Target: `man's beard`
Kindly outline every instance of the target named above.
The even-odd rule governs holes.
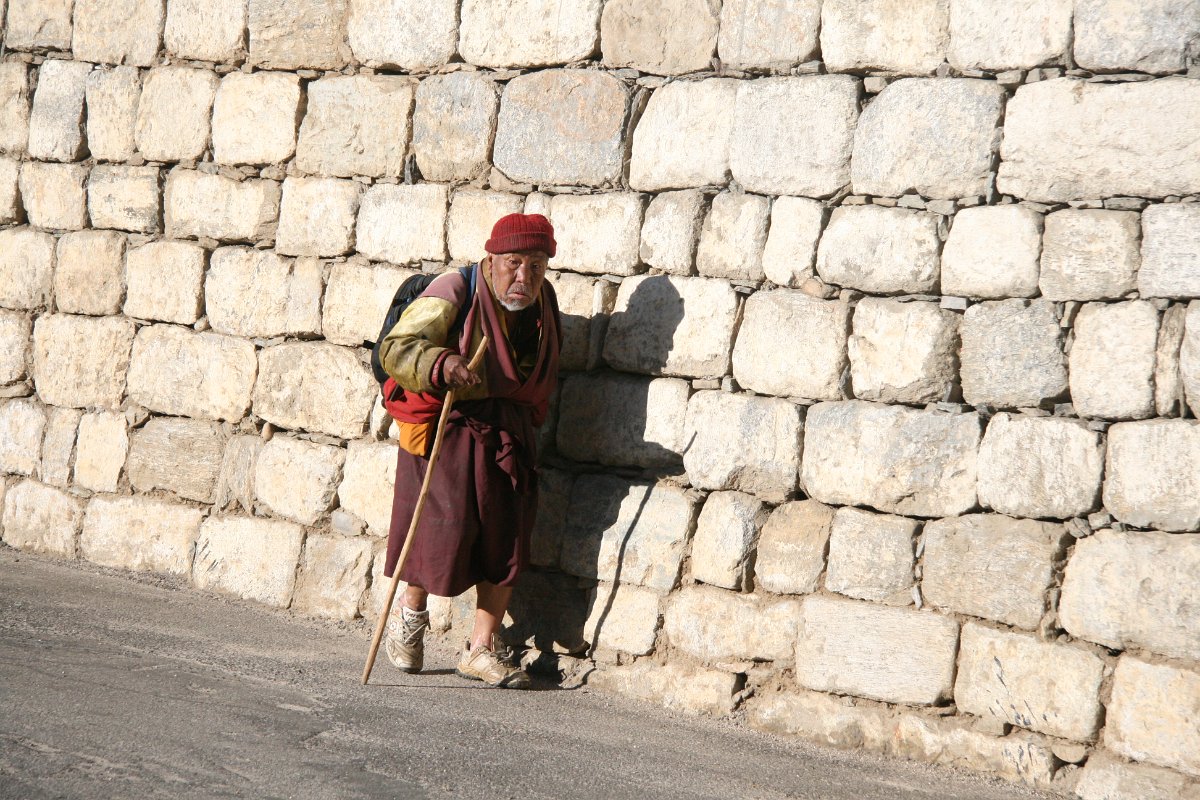
[[[516,301],[512,301],[502,298],[497,298],[502,307],[511,312],[518,312],[524,310],[534,303],[534,298],[530,297]]]

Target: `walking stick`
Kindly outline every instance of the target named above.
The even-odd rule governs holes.
[[[432,474],[439,456],[443,440],[443,434],[451,408],[455,399],[455,390],[451,389],[446,394],[436,429],[434,443],[427,468],[413,513],[405,542],[395,565],[389,591],[378,621],[361,680],[362,684],[366,686],[371,673],[400,581],[400,574],[408,556],[429,490]],[[468,369],[473,372],[478,368],[486,353],[489,341],[488,337],[484,335],[475,353],[468,364]]]

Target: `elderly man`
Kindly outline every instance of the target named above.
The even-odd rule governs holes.
[[[530,680],[501,645],[497,633],[508,606],[513,587],[527,563],[538,498],[535,429],[543,423],[555,387],[561,342],[559,309],[545,272],[557,248],[550,222],[541,215],[510,214],[497,221],[485,246],[487,254],[468,280],[457,270],[439,276],[407,307],[380,347],[381,362],[392,379],[385,386],[385,405],[399,424],[400,444],[385,572],[390,578],[403,544],[426,468],[444,392],[452,387],[457,392],[426,503],[401,577],[408,583],[401,606],[389,617],[386,650],[393,664],[405,672],[419,672],[423,665],[423,635],[429,624],[427,595],[454,596],[476,586],[477,604],[473,630],[455,671],[497,687],[527,688]],[[468,360],[486,334],[491,342],[478,373],[468,370]]]

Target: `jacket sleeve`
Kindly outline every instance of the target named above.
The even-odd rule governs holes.
[[[420,297],[413,301],[405,310],[396,324],[384,339],[380,347],[380,358],[385,371],[407,392],[429,392],[439,390],[432,382],[433,367],[441,356],[448,351],[446,342],[459,308],[450,301],[434,297]]]

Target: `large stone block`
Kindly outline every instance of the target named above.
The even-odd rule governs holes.
[[[82,164],[43,163],[30,161],[22,165],[19,180],[21,199],[30,224],[36,227],[53,230],[80,230],[88,225],[88,215],[85,186],[89,168]]]
[[[90,72],[87,78],[85,96],[87,113],[86,131],[88,148],[93,158],[105,161],[127,161],[133,157],[136,149],[134,134],[142,83],[140,70],[133,67],[122,66],[109,70],[101,69]]]
[[[1034,407],[1062,397],[1068,389],[1066,359],[1063,350],[1063,333],[1053,303],[1046,300],[1013,300],[981,302],[966,309],[961,326],[962,347],[960,351],[963,397],[968,404],[1007,407]]]
[[[1051,745],[1040,737],[1017,733],[1002,737],[979,730],[977,724],[962,718],[931,717],[914,714],[903,714],[897,719],[891,732],[889,752],[899,757],[991,773],[1011,781],[1017,781],[1043,789],[1050,789],[1056,772],[1061,766],[1061,761],[1054,754]]]
[[[84,105],[87,77],[92,68],[92,64],[63,60],[50,60],[43,63],[39,71],[37,85],[28,119],[28,154],[34,158],[53,161],[75,161],[87,153],[84,132]]]
[[[1079,301],[1121,298],[1136,288],[1139,262],[1140,217],[1136,212],[1084,209],[1068,209],[1048,215],[1045,220],[1039,284],[1043,298],[1058,301],[1075,300]]]
[[[720,4],[711,0],[670,0],[664,3],[653,0],[611,0],[605,5],[601,20],[601,43],[605,65],[613,67],[629,67],[654,74],[673,75],[710,69],[717,38]]]
[[[653,197],[645,213],[641,231],[640,260],[651,267],[671,274],[688,275],[693,274],[693,267],[698,238],[704,216],[705,196],[698,189],[661,193]]]
[[[237,61],[245,54],[246,0],[169,0],[163,35],[166,50],[181,58],[215,62]]]
[[[56,307],[59,312],[95,315],[115,314],[120,310],[124,289],[124,259],[126,240],[122,234],[111,231],[88,230],[66,234],[59,239],[56,254],[57,264],[54,275],[54,290]]]
[[[71,463],[74,454],[77,431],[82,412],[76,409],[58,408],[51,408],[47,416],[46,429],[42,441],[41,454],[40,477],[43,482],[61,488],[67,488],[70,481]]]
[[[262,337],[319,333],[321,329],[320,305],[322,290],[320,263],[312,259],[285,259],[270,251],[241,248],[219,248],[213,252],[205,283],[205,304],[213,331],[235,336]]]
[[[287,607],[292,597],[304,536],[304,530],[296,523],[244,517],[210,517],[201,525],[192,572],[192,580],[199,589],[213,589],[278,607]]]
[[[186,577],[191,571],[194,545],[204,516],[200,509],[173,502],[141,497],[94,497],[87,505],[79,544],[82,556],[93,563],[115,568],[159,572]]]
[[[274,181],[253,179],[240,182],[220,175],[210,175],[196,171],[176,168],[169,173],[165,188],[164,211],[167,236],[174,238],[205,237],[228,241],[255,242],[273,235],[279,214],[281,191],[280,183]]]
[[[13,309],[32,310],[44,307],[49,304],[52,289],[56,244],[55,238],[50,234],[23,227],[0,229],[0,306]]]
[[[1200,529],[1200,424],[1190,420],[1152,420],[1140,422],[1121,423],[1109,429],[1103,495],[1104,507],[1120,521],[1131,525],[1171,531],[1192,531]]]
[[[943,61],[949,42],[949,0],[826,0],[822,7],[821,30],[821,53],[829,71],[873,71],[894,74],[931,75]]]
[[[1183,316],[1184,330],[1179,352],[1178,369],[1178,379],[1186,396],[1187,405],[1193,409],[1200,409],[1200,302],[1192,301]],[[1160,346],[1165,345],[1170,346],[1169,342],[1170,330],[1163,330],[1164,335],[1160,339]],[[1168,370],[1172,367],[1168,356],[1165,364],[1159,363]],[[1167,391],[1171,390],[1168,377],[1168,385],[1163,387]],[[1177,320],[1180,315],[1177,313],[1173,315]]]
[[[770,199],[757,195],[740,193],[722,192],[714,198],[704,222],[696,255],[696,264],[700,275],[747,281],[761,281],[764,276],[761,259],[766,240],[770,209]]]
[[[152,64],[159,50],[164,20],[164,3],[160,0],[75,0],[72,48],[75,58],[86,61],[147,67]]]
[[[1131,6],[1112,0],[1082,0],[1076,4],[1074,19],[1074,59],[1081,68],[1101,72],[1132,70],[1160,74],[1183,71],[1187,67],[1189,54],[1200,32],[1200,4],[1193,0],[1151,0]]]
[[[755,544],[768,513],[763,503],[753,496],[738,492],[715,492],[709,495],[700,514],[693,543],[691,566],[693,580],[711,585],[739,591],[746,587],[754,562]]]
[[[1036,296],[1039,288],[1041,240],[1044,223],[1043,215],[1022,205],[1011,204],[998,206],[982,206],[963,209],[956,214],[941,255],[941,290],[944,295],[989,299]]]
[[[161,413],[221,420],[240,420],[248,409],[257,369],[254,346],[248,341],[211,333],[198,333],[172,325],[153,325],[141,328],[134,344],[129,373],[129,396],[134,402]]]
[[[53,405],[75,408],[98,406],[114,408],[120,404],[125,391],[127,371],[130,367],[130,349],[134,339],[134,324],[120,316],[95,318],[58,314],[41,316],[34,325],[34,380],[39,399]]]
[[[920,523],[909,518],[876,514],[853,508],[842,508],[835,513],[830,531],[828,565],[825,584],[829,590],[851,597],[892,605],[911,605],[914,582],[914,543]]]
[[[653,92],[633,133],[629,178],[630,186],[637,190],[650,191],[720,185],[728,181],[730,166],[729,151],[734,132],[734,116],[727,112],[737,101],[739,81],[726,79],[711,79],[692,82],[671,82]]]
[[[217,482],[215,508],[228,510],[235,502],[248,514],[253,513],[255,498],[254,480],[258,455],[265,443],[259,434],[246,434],[232,437],[227,444]]]
[[[354,619],[358,614],[359,604],[368,586],[368,572],[372,563],[371,542],[361,539],[352,539],[334,535],[315,535],[307,538],[300,573],[294,593],[293,608],[298,612],[315,616],[346,620]]]
[[[1200,672],[1166,665],[1153,664],[1126,655],[1118,662],[1114,677],[1112,696],[1107,711],[1104,745],[1126,758],[1148,762],[1180,771],[1200,778]]]
[[[786,594],[807,594],[816,590],[825,567],[825,560],[835,509],[813,500],[803,500],[783,504],[776,508],[763,527],[758,543],[754,569],[756,587],[767,591]]]
[[[547,279],[553,285],[562,318],[562,330],[563,340],[559,363],[560,370],[585,370],[599,365],[604,335],[617,293],[617,286],[610,281],[577,275],[573,273],[548,272]]]
[[[732,359],[733,375],[740,385],[761,394],[803,398],[807,400],[836,400],[842,398],[842,375],[847,365],[846,345],[851,313],[850,306],[844,302],[819,300],[795,291],[778,290],[755,293],[746,301]],[[779,347],[782,342],[792,343],[790,347]]]
[[[768,280],[782,287],[797,288],[813,275],[818,244],[826,219],[825,207],[818,201],[797,197],[779,197],[772,203],[770,227],[762,256],[763,273]]]
[[[496,221],[510,213],[520,213],[524,207],[524,198],[514,194],[463,188],[454,193],[447,223],[447,243],[451,260],[461,262],[473,262],[481,260],[485,253],[485,244]]]
[[[554,268],[598,274],[633,275],[642,270],[639,257],[640,230],[643,212],[643,196],[635,193],[606,193],[597,195],[555,195],[550,202],[550,219],[554,226],[557,251]]]
[[[377,177],[402,175],[410,126],[409,119],[413,107],[414,87],[410,80],[393,76],[356,75],[327,77],[307,85],[307,103],[296,149],[296,165],[306,172],[341,177],[360,175]],[[446,179],[431,174],[422,167],[422,173],[429,180]]]
[[[853,334],[847,342],[850,361],[854,396],[859,399],[893,403],[919,404],[939,401],[948,396],[957,382],[959,316],[930,302],[901,302],[889,299],[868,297],[859,301],[854,310]]]
[[[748,702],[748,720],[751,726],[769,733],[796,736],[827,746],[883,752],[888,750],[896,725],[887,708],[868,704],[856,704],[852,698],[799,690],[761,693]]]
[[[958,637],[958,624],[952,619],[933,613],[887,607],[814,595],[803,599],[796,657],[796,680],[803,688],[859,696],[894,703],[913,705],[931,705],[948,698],[951,694]]]
[[[48,49],[71,50],[72,20],[72,0],[11,0],[5,21],[4,42],[7,49],[18,50]]]
[[[138,491],[150,492],[159,489],[170,491],[184,498],[211,503],[227,440],[227,436],[216,423],[185,418],[155,417],[131,434],[126,470],[131,484]]]
[[[780,599],[759,595],[743,595],[706,587],[686,587],[673,597],[665,613],[664,630],[673,645],[707,663],[745,659],[759,661],[785,662],[791,660],[800,621],[800,601],[795,599]]]
[[[210,135],[210,113],[219,83],[218,77],[212,71],[174,66],[165,66],[149,70],[144,79],[135,132],[135,142],[140,153],[148,160],[159,161],[198,160],[208,147]]]
[[[292,74],[269,72],[244,73],[230,72],[222,79],[213,103],[212,136],[214,161],[224,164],[267,164],[281,162],[291,158],[296,148],[297,127],[299,123],[301,90],[298,77]]]
[[[869,506],[885,512],[916,516],[947,516],[971,511],[976,502],[977,452],[982,432],[980,418],[973,414],[953,415],[854,401],[816,404],[808,412],[801,480],[807,495],[827,503]]]
[[[573,473],[543,467],[539,470],[538,503],[537,516],[531,537],[530,552],[531,563],[536,566],[557,569],[562,549],[563,534],[566,527],[570,500],[570,494],[575,478]]]
[[[627,584],[598,584],[591,597],[591,606],[582,636],[597,649],[615,650],[636,655],[645,655],[653,650],[660,619],[659,605],[661,600],[656,592]]]
[[[370,67],[389,67],[411,72],[423,72],[448,62],[455,53],[458,39],[458,2],[452,0],[350,0],[347,29],[349,45],[356,59]]]
[[[1185,341],[1188,307],[1180,304],[1167,307],[1163,314],[1156,347],[1154,379],[1155,409],[1159,416],[1179,416],[1185,406],[1185,389],[1182,371],[1182,352]],[[1189,359],[1200,353],[1189,342]],[[1200,331],[1200,324],[1194,329]]]
[[[24,380],[28,374],[32,328],[32,322],[28,315],[16,312],[0,310],[0,386]]]
[[[736,703],[734,698],[741,686],[741,680],[737,674],[676,664],[661,666],[647,658],[626,666],[605,668],[589,677],[588,685],[661,706],[671,710],[692,714],[705,714],[720,717],[730,715]]]
[[[1082,768],[1075,789],[1075,795],[1082,800],[1121,800],[1125,798],[1138,798],[1142,800],[1175,800],[1186,796],[1188,778],[1179,772],[1150,765],[1126,762],[1101,751],[1092,754]]]
[[[332,70],[341,68],[350,60],[351,52],[346,40],[347,0],[249,0],[248,11],[249,51],[250,62],[260,67],[277,70],[312,69]]]
[[[1035,629],[1046,610],[1046,593],[1054,581],[1054,565],[1063,555],[1070,537],[1062,525],[979,514],[933,521],[925,525],[922,591],[925,600],[932,606],[984,618],[1027,629]]]
[[[126,291],[123,310],[127,316],[144,320],[155,320],[191,325],[201,317],[203,305],[203,283],[206,264],[206,251],[198,245],[184,242],[158,241],[128,250],[125,259]]]
[[[87,184],[88,210],[92,226],[142,233],[156,233],[160,227],[161,190],[159,170],[155,167],[138,167],[98,165],[90,173]]]
[[[1155,392],[1154,377],[1160,316],[1153,305],[1145,300],[1121,303],[1088,303],[1080,310],[1074,322],[1075,337],[1069,360],[1071,398],[1076,413],[1081,416],[1115,419],[1138,419],[1155,415]]]
[[[905,79],[889,84],[863,112],[855,131],[851,173],[854,193],[895,197],[910,192],[932,198],[953,198],[985,194],[990,176],[992,159],[1000,139],[1000,119],[1005,97],[1004,89],[993,81],[964,79]]]
[[[804,409],[782,399],[730,394],[717,391],[704,391],[696,394],[689,400],[684,433],[684,464],[693,487],[711,490],[738,490],[756,495],[770,502],[782,502],[795,491],[803,443]]]
[[[1142,229],[1141,265],[1137,275],[1137,289],[1142,297],[1164,297],[1187,298],[1200,297],[1200,204],[1154,204],[1144,210],[1141,217]]]
[[[73,475],[76,484],[96,492],[114,492],[118,489],[119,478],[126,461],[129,443],[126,417],[123,413],[107,411],[86,414],[80,419]]]
[[[817,272],[825,282],[876,294],[929,293],[938,287],[940,241],[937,234],[938,220],[936,215],[921,211],[872,205],[838,207],[833,212],[818,249]]]
[[[330,273],[324,299],[322,329],[324,337],[335,344],[361,346],[364,341],[374,341],[395,293],[404,280],[416,273],[409,270],[383,266],[365,266],[337,262]]]
[[[0,157],[0,224],[18,223],[24,220],[25,214],[21,202],[19,187],[19,179],[21,168],[20,162],[16,158]]]
[[[458,50],[465,62],[483,67],[534,67],[564,64],[591,57],[596,49],[602,0],[512,0],[502,5],[486,0],[463,0],[460,13],[461,19]]]
[[[346,454],[341,448],[309,442],[286,436],[276,436],[264,445],[258,455],[255,467],[254,485],[257,498],[274,514],[291,519],[304,525],[314,525],[333,505]]]
[[[448,202],[447,186],[432,184],[408,185],[377,184],[366,191],[361,200],[357,223],[357,250],[368,258],[402,264],[424,260],[443,261],[446,256],[444,233]]]
[[[358,182],[333,178],[287,178],[284,182],[276,244],[276,252],[288,255],[311,256],[335,256],[347,253],[354,247],[356,217],[363,188]]]
[[[720,30],[718,41],[718,54],[723,64],[738,68],[769,68],[780,69],[816,58],[820,17],[820,0],[725,0],[721,7]]]
[[[556,437],[558,451],[571,459],[613,465],[633,465],[647,467],[666,467],[679,465],[685,442],[683,434],[684,421],[690,389],[687,381],[669,378],[649,379],[626,375],[602,373],[571,375],[563,383]]]
[[[254,412],[281,427],[324,433],[340,438],[355,439],[364,432],[379,386],[353,350],[325,343],[290,343],[264,349],[259,353],[259,375],[254,391]]]
[[[82,502],[63,491],[29,480],[24,480],[2,493],[4,509],[0,526],[4,543],[17,549],[69,558],[74,558],[76,553],[76,539],[83,513]]]
[[[37,475],[41,459],[40,455],[43,435],[47,422],[46,412],[40,404],[31,399],[7,400],[0,408],[0,472],[30,476]]]
[[[1062,64],[1071,41],[1073,0],[950,0],[948,62],[959,70],[976,69],[996,71],[1031,68],[1046,64]]]
[[[0,151],[17,154],[25,150],[27,143],[29,131],[30,105],[28,71],[27,66],[21,62],[0,62]]]
[[[999,191],[1040,202],[1059,202],[1072,199],[1131,195],[1152,198],[1200,192],[1200,140],[1192,134],[1200,122],[1200,82],[1177,78],[1136,83],[1098,84],[1065,77],[1022,86],[1007,106],[998,180]]]
[[[429,180],[444,181],[472,179],[487,170],[490,165],[500,102],[497,86],[491,79],[478,73],[460,72],[424,78],[416,89],[412,128],[412,148],[423,176]]]

